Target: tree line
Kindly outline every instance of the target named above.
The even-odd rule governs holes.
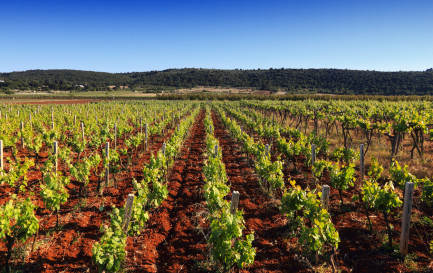
[[[294,94],[322,93],[329,94],[400,95],[433,95],[433,68],[425,71],[397,72],[389,72],[354,70],[330,69],[270,69],[244,70],[240,69],[230,70],[206,69],[184,68],[186,69],[169,69],[161,71],[113,73],[73,70],[32,70],[20,72],[0,73],[0,90],[4,92],[15,90],[31,90],[40,91],[59,90],[82,91],[100,91],[125,88],[131,90],[155,92],[168,89],[172,90],[178,88],[191,88],[199,86],[244,87],[260,90],[283,91]]]

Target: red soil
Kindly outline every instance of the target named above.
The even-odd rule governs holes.
[[[15,260],[14,269],[21,269],[25,271],[46,272],[82,272],[89,269],[93,272],[98,272],[91,259],[93,245],[102,235],[100,228],[101,224],[108,219],[108,213],[113,205],[118,207],[123,206],[127,196],[132,190],[132,179],[142,180],[142,168],[149,160],[151,154],[155,154],[162,146],[163,142],[170,138],[174,129],[170,129],[164,138],[160,137],[153,137],[146,152],[142,146],[138,151],[131,151],[133,164],[117,175],[118,187],[105,187],[103,198],[96,194],[98,179],[94,174],[90,178],[90,182],[87,187],[87,198],[82,198],[82,205],[79,204],[78,190],[80,185],[78,181],[72,180],[68,186],[69,198],[66,204],[62,205],[59,214],[59,229],[56,230],[56,216],[46,209],[40,196],[39,182],[42,178],[41,171],[33,168],[27,174],[29,181],[28,192],[34,192],[35,196],[30,196],[33,202],[39,207],[36,212],[40,227],[34,250],[24,262]],[[0,205],[5,203],[14,190],[5,184],[0,186]],[[6,252],[5,244],[0,241],[0,268],[4,268]],[[25,149],[20,148],[17,156],[21,158],[34,156]],[[48,153],[41,152],[40,167],[47,159]],[[124,140],[118,140],[118,148],[124,148]],[[5,157],[11,156],[10,150],[5,150]],[[30,238],[27,246],[31,246],[34,238]],[[126,156],[121,156],[123,161],[126,161]],[[21,195],[26,198],[29,194]],[[10,168],[7,163],[5,169]],[[61,164],[59,169],[64,170]],[[101,164],[98,171],[102,170]]]
[[[267,196],[260,188],[257,176],[245,153],[243,153],[241,145],[230,136],[219,118],[213,113],[212,117],[215,129],[215,135],[219,140],[223,155],[223,161],[225,164],[229,183],[231,183],[231,190],[239,191],[240,195],[239,209],[243,211],[246,228],[243,233],[249,233],[254,232],[254,237],[253,246],[256,247],[256,255],[254,263],[251,267],[247,268],[241,272],[301,272],[303,267],[300,263],[294,260],[294,251],[288,249],[285,224],[286,220],[275,205],[275,200]]]
[[[413,270],[403,265],[403,260],[395,253],[386,249],[385,244],[386,224],[382,213],[374,213],[370,211],[370,215],[373,227],[373,232],[369,232],[365,210],[360,202],[351,200],[354,194],[361,195],[355,187],[343,192],[343,200],[345,205],[341,206],[338,190],[331,187],[329,211],[334,225],[339,233],[340,241],[335,259],[335,266],[342,272],[412,272]],[[414,254],[417,267],[423,272],[433,272],[433,263],[428,249],[427,234],[433,233],[433,228],[422,224],[414,219],[419,219],[433,215],[433,210],[420,203],[420,189],[415,190],[409,245],[409,253]],[[274,151],[273,160],[280,156],[285,160],[284,171],[284,181],[288,187],[288,181],[293,180],[304,189],[308,187],[312,189],[316,188],[311,168],[306,166],[302,158],[297,159],[296,168],[291,164],[287,164],[287,159],[275,149],[276,145],[275,141],[272,146]],[[401,211],[400,214],[388,217],[393,228],[392,235],[394,248],[398,249],[401,226]],[[250,136],[254,137],[256,141],[260,139],[259,135],[246,126],[244,126]],[[325,174],[320,181],[321,184],[331,185],[329,175]],[[400,191],[400,198],[404,193]],[[326,262],[330,262],[329,257]]]
[[[204,110],[199,115],[182,148],[181,153],[175,161],[168,177],[168,187],[169,193],[168,197],[158,209],[151,213],[147,228],[142,234],[129,241],[127,246],[128,254],[126,265],[127,270],[135,272],[195,272],[194,268],[197,260],[204,260],[207,252],[207,243],[197,226],[199,222],[205,221],[198,214],[204,206],[204,200],[201,192],[203,184],[202,168],[203,164],[203,151],[205,147],[205,133],[203,125]]]
[[[207,237],[209,233],[209,224],[206,219],[206,208],[202,193],[203,181],[202,167],[205,144],[205,132],[203,127],[204,111],[201,111],[168,176],[169,196],[158,209],[150,212],[150,219],[146,228],[140,235],[128,238],[127,247],[128,254],[124,266],[125,270],[132,272],[213,272],[208,265],[209,249],[207,245]],[[14,259],[14,268],[27,272],[96,272],[98,268],[91,262],[91,250],[93,245],[102,235],[98,228],[107,220],[111,205],[122,206],[128,193],[132,191],[131,179],[141,180],[143,165],[149,161],[150,155],[160,149],[164,140],[170,138],[171,130],[164,138],[158,137],[150,144],[149,149],[140,155],[141,148],[137,152],[131,151],[133,164],[118,175],[119,182],[118,188],[106,187],[103,198],[95,195],[98,177],[92,176],[88,188],[86,206],[79,206],[78,189],[79,185],[78,181],[72,181],[68,187],[70,198],[60,211],[60,230],[55,229],[56,217],[43,207],[43,203],[38,194],[39,190],[40,171],[33,169],[28,173],[29,179],[28,192],[36,192],[31,198],[38,205],[37,216],[40,220],[40,230],[34,250],[24,262]],[[281,192],[274,198],[267,196],[260,187],[252,163],[242,151],[242,146],[230,136],[222,124],[220,118],[213,113],[212,117],[215,129],[215,136],[219,139],[227,174],[232,189],[240,192],[239,209],[244,212],[245,226],[244,234],[254,232],[255,239],[253,245],[256,249],[256,257],[253,265],[238,272],[312,272],[310,266],[301,257],[307,255],[298,247],[296,238],[288,238],[287,220],[278,210],[278,201],[281,197]],[[341,241],[335,261],[338,270],[342,272],[406,272],[410,271],[397,256],[382,248],[381,234],[386,230],[382,214],[374,213],[371,221],[376,232],[370,234],[366,225],[366,218],[359,202],[350,201],[355,190],[352,188],[344,194],[345,206],[341,208],[337,190],[331,189],[330,211],[333,222],[340,234]],[[411,227],[409,253],[415,253],[418,267],[423,268],[422,272],[432,272],[432,266],[424,236],[427,232],[432,232],[432,228],[417,222]],[[308,186],[314,188],[311,169],[302,164],[302,159],[298,159],[297,171],[286,165],[284,171],[286,185],[289,179],[293,179],[304,188]],[[416,201],[414,205],[414,215],[431,217],[433,209],[427,208]],[[393,236],[394,244],[398,244],[400,229],[400,217],[391,217],[391,222],[394,227]],[[0,205],[5,203],[13,191],[9,186],[0,185]],[[0,242],[0,268],[4,267],[5,244]],[[30,156],[26,149],[19,149],[19,157]],[[47,153],[42,151],[40,165],[46,160]],[[321,182],[329,184],[329,177],[325,175]],[[321,257],[322,261],[329,263],[329,257]],[[419,200],[419,190],[417,190],[415,200]],[[119,140],[119,146],[123,147],[123,140]],[[6,156],[11,156],[11,152],[6,150]],[[126,162],[126,157],[122,155],[122,160]]]

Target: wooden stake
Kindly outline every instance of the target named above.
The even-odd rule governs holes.
[[[317,145],[313,144],[311,146],[312,159],[311,160],[312,165],[314,165],[316,158],[316,146]]]
[[[265,147],[265,156],[268,157],[269,157],[270,154],[269,149],[269,144],[266,144]]]
[[[400,254],[405,255],[407,255],[408,251],[409,234],[410,224],[413,197],[414,187],[414,183],[412,182],[406,182],[405,189],[404,197],[403,214],[401,229],[400,244]]]
[[[172,127],[174,124],[174,111],[172,111]]]
[[[148,125],[146,122],[145,127],[145,148],[147,151],[148,141]]]
[[[58,168],[58,162],[57,158],[58,154],[58,143],[59,142],[55,141],[53,143],[53,148],[54,164],[54,171],[57,172]]]
[[[24,147],[23,132],[24,126],[24,125],[22,121],[20,123],[21,139],[22,147],[23,149]]]
[[[140,129],[140,133],[142,134],[143,133],[142,122],[142,118],[141,116],[139,121]]]
[[[214,148],[215,148],[214,153],[216,158],[218,155],[218,145],[216,144]]]
[[[162,148],[162,153],[165,157],[166,148],[166,144],[164,141]]]
[[[114,147],[116,151],[117,148],[117,124],[114,124]]]
[[[85,140],[84,129],[84,123],[82,122],[81,121],[80,126],[82,133],[82,138],[83,144]]]
[[[4,160],[3,145],[3,140],[0,140],[0,169],[3,170],[4,168]]]
[[[322,190],[321,203],[322,201],[322,208],[328,210],[329,204],[330,187],[327,185],[323,185]]]
[[[122,228],[125,233],[126,234],[127,234],[129,226],[131,216],[133,208],[134,195],[133,194],[129,194],[125,205],[125,211],[123,220],[122,224]]]
[[[51,128],[53,131],[55,127],[55,123],[53,121],[51,124]]]
[[[360,144],[360,177],[361,183],[364,179],[364,171],[365,173],[364,166],[364,144]]]
[[[105,175],[105,183],[107,186],[111,186],[109,184],[109,163],[110,165],[109,160],[109,142],[106,142],[105,149],[105,156],[108,162],[108,165],[106,166]]]
[[[240,195],[241,194],[237,191],[233,191],[232,196],[230,209],[230,213],[232,214],[236,214],[236,212],[238,207]]]
[[[165,134],[165,127],[164,122],[165,118],[163,115],[162,120],[163,125],[162,130],[162,135],[164,138]],[[164,114],[165,116],[165,112],[164,110]]]

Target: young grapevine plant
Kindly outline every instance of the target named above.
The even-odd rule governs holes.
[[[292,185],[284,194],[282,198],[281,212],[286,215],[292,224],[292,228],[299,237],[300,244],[313,253],[322,253],[326,244],[337,248],[340,241],[338,232],[335,228],[331,221],[331,218],[327,210],[323,209],[320,198],[320,194],[318,194],[313,191],[303,191],[298,184],[297,186],[294,180],[289,183]]]
[[[252,241],[255,239],[253,234],[246,235],[246,239],[240,239],[242,235],[242,231],[245,227],[243,221],[242,212],[239,211],[235,214],[230,214],[228,209],[222,209],[218,215],[211,221],[211,234],[208,242],[212,245],[212,257],[222,265],[224,272],[229,272],[233,265],[235,264],[240,268],[242,268],[253,263],[255,255],[255,248],[252,247]]]
[[[431,180],[427,179],[423,179],[423,189],[421,199],[424,202],[429,206],[433,206],[433,184]]]
[[[412,174],[408,171],[408,164],[403,167],[400,166],[398,162],[395,159],[391,164],[389,171],[391,176],[392,181],[393,181],[402,189],[404,189],[406,182],[413,182],[415,187],[416,188],[418,184],[418,179]]]
[[[123,262],[127,254],[125,249],[127,236],[121,227],[123,213],[123,209],[113,208],[113,209],[110,215],[111,217],[111,222],[109,227],[105,226],[101,226],[101,232],[105,232],[104,233],[99,242],[95,243],[92,249],[92,257],[98,268],[98,272],[118,272],[121,268]]]
[[[28,158],[25,158],[24,162],[20,163],[18,157],[17,160],[11,163],[9,170],[7,173],[2,169],[0,178],[1,184],[6,183],[10,186],[15,188],[21,192],[24,192],[28,182],[27,173],[30,167],[34,166],[34,161]],[[10,158],[6,158],[9,160],[10,162]]]
[[[342,205],[343,205],[343,201],[342,192],[348,190],[350,186],[354,186],[353,182],[355,181],[354,173],[355,174],[354,164],[350,164],[347,166],[340,167],[338,163],[337,163],[333,166],[333,170],[331,172],[331,180],[332,186],[338,190],[339,192],[340,200]]]
[[[256,162],[255,166],[257,174],[261,177],[262,184],[266,189],[271,196],[273,196],[275,191],[279,189],[281,190],[284,188],[283,171],[282,173],[283,166],[282,162],[278,160],[273,162],[271,160],[269,156],[263,153]]]
[[[377,182],[367,180],[362,186],[361,192],[363,201],[369,208],[383,213],[388,232],[388,242],[390,247],[392,247],[392,242],[391,229],[388,217],[392,210],[401,206],[402,202],[397,194],[394,189],[393,183],[391,182],[386,183],[384,186],[380,186]]]
[[[24,242],[38,231],[39,227],[39,222],[34,213],[36,207],[29,198],[25,200],[18,199],[16,195],[12,195],[12,198],[4,205],[0,207],[0,239],[6,243],[7,252],[6,261],[6,271],[9,272],[9,262],[12,252],[13,247],[16,241]]]
[[[75,177],[79,182],[81,182],[80,186],[79,195],[81,199],[81,197],[83,193],[83,188],[84,190],[87,186],[89,182],[89,179],[92,169],[98,168],[97,167],[101,161],[101,158],[99,154],[95,153],[95,154],[84,159],[80,162],[76,162],[74,165],[70,165],[70,171],[71,175]]]
[[[46,208],[52,211],[56,212],[57,219],[56,226],[58,226],[58,212],[60,209],[61,204],[65,204],[68,199],[69,195],[66,188],[70,181],[69,177],[63,176],[59,173],[50,172],[50,173],[44,175],[43,182],[40,187],[41,187],[40,194],[44,203]]]

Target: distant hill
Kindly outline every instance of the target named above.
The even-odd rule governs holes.
[[[318,93],[351,94],[400,95],[433,95],[433,68],[420,72],[386,72],[336,69],[279,69],[257,70],[235,70],[195,69],[187,68],[183,69],[171,69],[160,71],[122,73],[111,73],[75,70],[33,70],[21,72],[0,73],[0,90],[4,92],[8,90],[79,90],[88,91],[105,90],[109,88],[127,88],[135,90],[162,90],[166,88],[189,88],[199,86],[246,87],[260,90],[287,91],[294,93]]]

